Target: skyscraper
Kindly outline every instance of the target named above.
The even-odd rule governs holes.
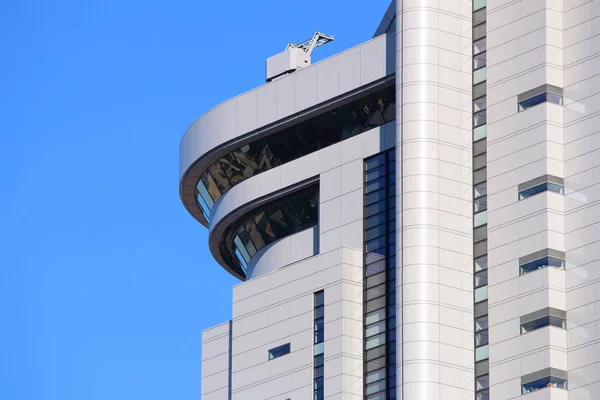
[[[203,331],[202,398],[208,400],[402,399],[409,400],[600,399],[600,128],[595,124],[600,116],[600,0],[398,0],[391,3],[372,39],[311,66],[310,50],[332,38],[316,33],[314,40],[290,47],[267,63],[267,83],[211,109],[189,128],[181,141],[180,194],[186,209],[209,230],[209,247],[216,261],[243,282],[233,288],[233,320]]]

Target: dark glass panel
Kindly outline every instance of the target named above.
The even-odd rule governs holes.
[[[281,346],[269,350],[269,360],[271,360],[280,357],[289,353],[290,351],[290,343],[288,343]]]
[[[520,266],[521,275],[525,274],[544,268],[548,267],[552,267],[562,269],[564,269],[564,260],[548,256],[531,262]]]
[[[382,213],[376,214],[365,219],[365,228],[368,229],[374,227],[383,223],[386,222],[386,214],[387,213],[383,212]]]
[[[368,217],[375,214],[385,211],[386,207],[386,202],[384,201],[380,201],[380,202],[373,204],[368,205],[365,210],[365,216]]]
[[[316,292],[314,295],[314,305],[317,306],[324,305],[324,291],[323,290]]]
[[[215,163],[209,167],[209,171],[212,177],[218,188],[219,196],[223,193],[228,190],[230,186],[225,174],[221,167],[219,163]]]

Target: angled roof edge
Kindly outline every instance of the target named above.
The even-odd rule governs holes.
[[[373,36],[374,37],[380,36],[386,32],[389,26],[396,14],[396,0],[392,0],[389,6]]]

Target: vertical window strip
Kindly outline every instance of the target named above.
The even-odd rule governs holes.
[[[314,400],[324,400],[324,290],[322,290],[314,293],[314,378],[314,384],[313,388],[314,394]]]
[[[364,223],[364,314],[364,367],[365,371],[364,396],[368,399],[396,399],[396,275],[395,248],[396,238],[395,215],[395,180],[395,148],[364,160],[364,187],[365,206]],[[367,205],[368,196],[373,188],[384,181],[381,206],[377,208],[377,213],[374,213],[371,205]],[[376,241],[378,246],[371,246]]]
[[[474,246],[473,278],[474,302],[478,311],[475,319],[474,344],[474,363],[481,367],[475,368],[475,400],[489,400],[489,384],[487,318],[487,196],[487,174],[486,170],[487,156],[487,119],[486,66],[487,62],[486,29],[486,1],[474,1],[473,27],[473,147],[478,149],[476,155],[474,151],[473,168],[474,186],[473,190]]]

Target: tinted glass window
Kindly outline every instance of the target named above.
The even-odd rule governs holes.
[[[210,214],[210,209],[218,198],[232,187],[248,178],[364,132],[382,125],[395,119],[395,87],[391,86],[319,115],[269,136],[255,141],[225,155],[210,166],[201,177],[196,192],[197,197],[203,200],[198,202],[206,215]]]
[[[521,325],[521,333],[525,333],[548,326],[552,326],[557,327],[562,329],[566,329],[566,321],[562,318],[551,316],[547,316],[542,318],[541,318]]]
[[[560,194],[564,194],[564,187],[558,184],[546,182],[539,185],[523,190],[519,192],[519,199],[522,200],[535,195],[543,192],[548,191],[554,192]]]
[[[551,376],[544,378],[531,382],[522,385],[522,393],[524,394],[529,393],[549,387],[567,389],[567,382],[565,379]]]
[[[271,360],[280,357],[289,353],[290,353],[290,343],[288,343],[281,346],[272,349],[268,351],[269,356],[268,360]]]
[[[523,111],[542,103],[546,102],[550,102],[556,104],[562,105],[562,96],[552,93],[543,93],[538,95],[537,95],[523,101],[519,102],[519,111]]]
[[[315,225],[318,223],[318,209],[319,197],[318,186],[283,203],[258,214],[242,224],[233,240],[233,250],[236,255],[242,255],[243,259],[238,259],[240,265],[245,266],[254,255],[269,243]]]
[[[564,269],[564,260],[552,257],[545,257],[540,259],[539,259],[520,266],[520,271],[521,275],[525,274],[541,269],[545,268],[550,266],[555,268]]]

